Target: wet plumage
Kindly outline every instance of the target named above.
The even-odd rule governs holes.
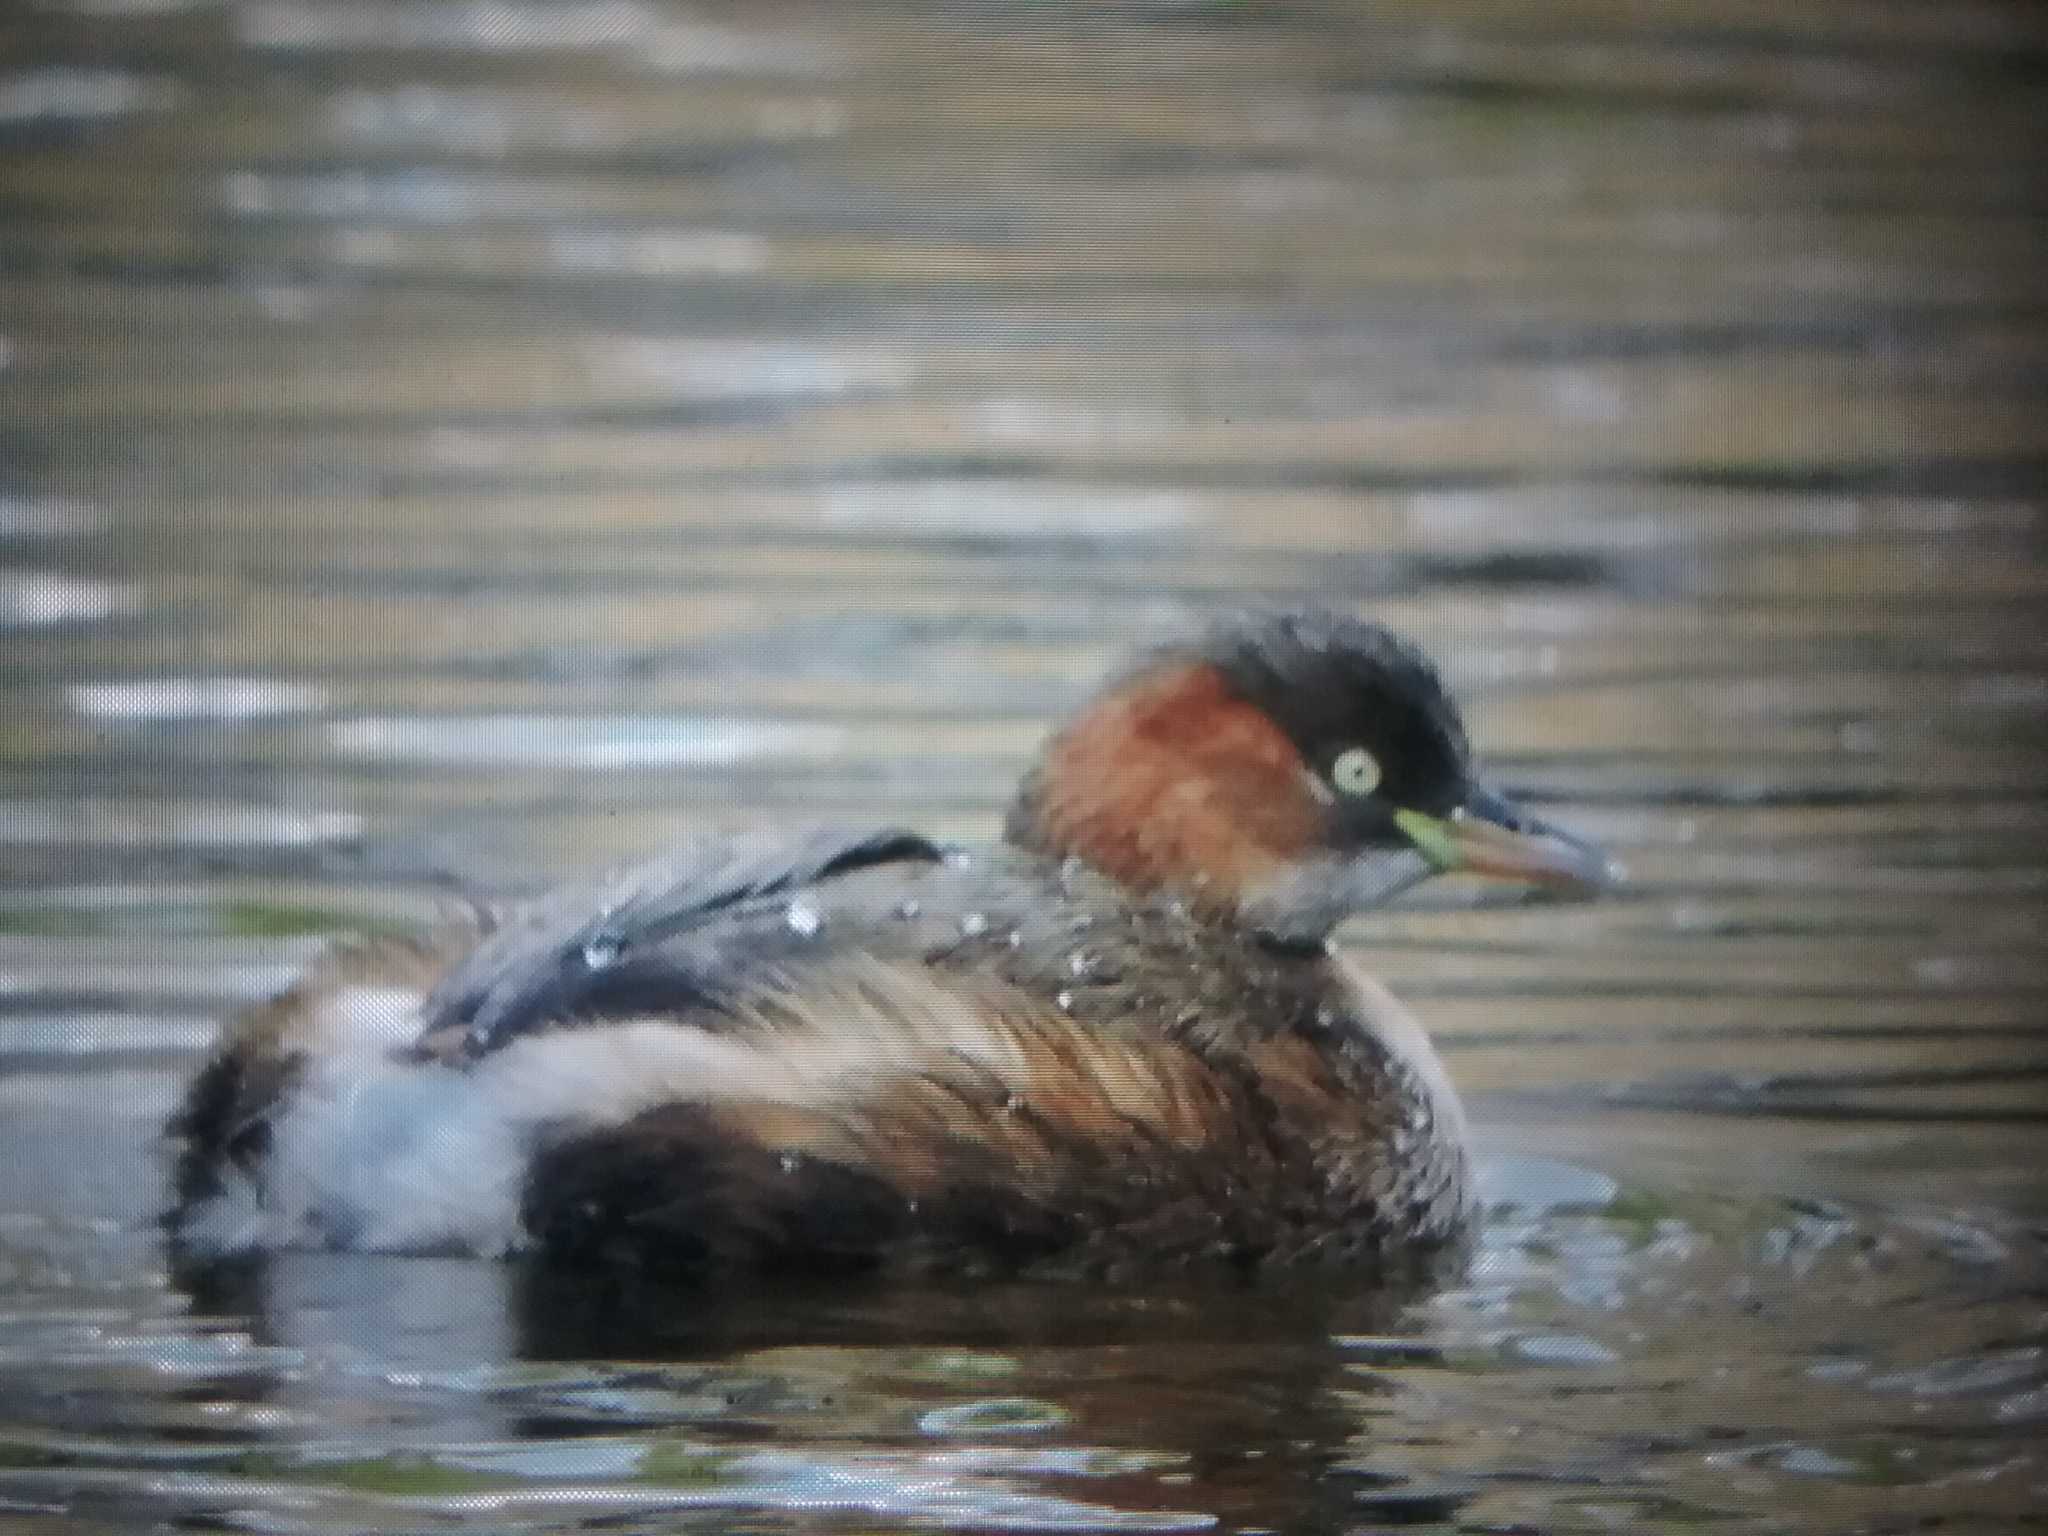
[[[1097,1268],[1184,1262],[1367,1262],[1456,1237],[1471,1200],[1461,1112],[1425,1037],[1397,1003],[1327,946],[1330,929],[1444,867],[1589,885],[1603,868],[1591,851],[1521,817],[1476,784],[1459,717],[1427,660],[1385,630],[1328,614],[1241,618],[1136,661],[1055,734],[1023,782],[999,847],[961,851],[899,829],[770,833],[692,846],[506,913],[476,912],[436,935],[348,950],[237,1024],[176,1118],[175,1236],[202,1253],[303,1246],[548,1255],[700,1274],[784,1268]]]

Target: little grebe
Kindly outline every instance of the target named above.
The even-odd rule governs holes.
[[[1052,737],[1022,783],[999,848],[964,853],[903,830],[826,831],[702,843],[523,908],[474,916],[427,937],[346,947],[235,1025],[175,1116],[175,1241],[201,1256],[290,1247],[498,1254],[522,1250],[686,1272],[869,1267],[1126,1267],[1134,1263],[1366,1261],[1437,1247],[1460,1233],[1472,1204],[1461,1108],[1428,1039],[1393,997],[1327,946],[1334,926],[1444,869],[1593,889],[1610,873],[1597,851],[1522,814],[1476,782],[1459,715],[1427,658],[1387,629],[1321,611],[1241,618],[1139,659]]]

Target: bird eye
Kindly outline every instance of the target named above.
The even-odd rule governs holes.
[[[1339,754],[1332,765],[1331,778],[1336,788],[1344,794],[1360,796],[1371,794],[1380,784],[1382,776],[1380,766],[1372,754],[1362,747],[1351,747]]]

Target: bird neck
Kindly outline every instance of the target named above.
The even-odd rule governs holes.
[[[1261,711],[1235,697],[1218,669],[1198,660],[1158,665],[1099,696],[1051,740],[1021,786],[1006,823],[1006,840],[1022,849],[1059,858],[1076,858],[1138,895],[1170,894],[1204,916],[1229,919],[1247,910],[1257,893],[1285,883],[1323,837],[1325,816],[1294,743]]]

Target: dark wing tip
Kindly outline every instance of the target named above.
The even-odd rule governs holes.
[[[612,1008],[703,1005],[716,997],[716,977],[697,977],[658,954],[664,944],[743,904],[782,897],[816,882],[893,863],[938,863],[949,855],[949,847],[914,831],[890,828],[853,831],[825,828],[789,835],[710,840],[632,867],[608,879],[569,889],[509,918],[440,983],[422,1006],[421,1041],[460,1038],[462,1055],[474,1059],[527,1029],[602,1005]]]

